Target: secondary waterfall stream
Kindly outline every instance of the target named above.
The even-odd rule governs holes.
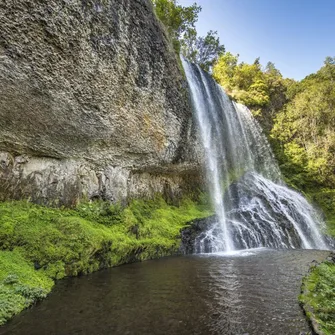
[[[272,154],[270,146],[260,127],[250,112],[245,106],[232,102],[222,88],[206,73],[198,66],[192,64],[183,59],[183,64],[190,89],[193,107],[199,128],[205,154],[206,167],[209,190],[217,217],[217,223],[211,226],[207,231],[200,234],[196,239],[195,249],[198,253],[228,251],[260,247],[283,248],[327,249],[327,245],[320,231],[322,227],[322,220],[317,212],[302,195],[286,187],[282,180],[278,166]]]

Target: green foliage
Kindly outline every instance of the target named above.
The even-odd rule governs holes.
[[[80,204],[75,210],[49,208],[35,205],[28,202],[12,202],[0,203],[0,324],[46,295],[51,289],[55,280],[70,276],[90,273],[99,269],[118,265],[129,262],[139,261],[169,255],[178,252],[180,243],[180,229],[193,219],[208,216],[212,214],[207,203],[198,204],[186,199],[178,207],[169,205],[160,197],[149,201],[141,200],[133,200],[126,208],[100,201]]]
[[[273,141],[277,142],[275,146],[275,152],[281,166],[284,174],[288,176],[294,175],[299,183],[299,187],[307,192],[314,193],[316,188],[322,188],[335,189],[335,116],[335,66],[334,59],[330,57],[326,59],[325,64],[316,74],[308,76],[301,82],[290,87],[290,100],[286,106],[276,115],[274,125],[271,134]]]
[[[210,71],[217,58],[223,53],[225,49],[223,45],[221,45],[217,32],[210,30],[205,37],[199,37],[195,28],[195,24],[198,20],[198,16],[202,8],[195,3],[193,5],[185,7],[178,4],[176,0],[152,0],[153,5],[157,16],[166,28],[175,50],[179,56],[181,52],[184,57],[192,62],[200,65],[205,71]]]
[[[6,322],[10,318],[32,304],[46,296],[50,291],[54,283],[45,273],[39,271],[35,271],[33,264],[25,259],[17,249],[12,250],[14,251],[0,251],[0,325]]]
[[[335,190],[333,189],[325,188],[321,189],[319,188],[315,190],[307,192],[307,195],[312,202],[317,205],[321,208],[325,216],[327,224],[327,232],[329,236],[335,237]]]
[[[330,262],[325,262],[318,266],[313,268],[308,276],[304,280],[303,287],[305,292],[300,296],[300,300],[303,304],[309,318],[313,318],[318,324],[323,332],[327,335],[335,334],[335,264]]]
[[[198,64],[206,71],[210,72],[214,64],[220,56],[224,53],[225,49],[224,45],[221,45],[219,37],[217,36],[217,32],[210,30],[205,37],[198,37],[195,28],[185,33],[181,41],[181,51],[184,57],[190,61],[194,63]]]
[[[287,92],[290,81],[283,79],[279,71],[275,68],[274,64],[269,62],[263,71],[258,58],[253,64],[249,64],[242,62],[238,62],[239,55],[235,56],[229,52],[222,54],[213,67],[213,75],[215,80],[224,87],[228,95],[233,99],[241,103],[246,105],[250,108],[254,115],[262,124],[266,132],[269,132],[272,127],[273,122],[272,118],[283,106],[287,100]]]
[[[195,31],[195,24],[197,21],[199,12],[201,11],[201,7],[195,3],[191,6],[185,7],[177,4],[176,0],[152,0],[153,5],[157,16],[166,28],[169,35],[173,43],[175,49],[178,54],[180,53],[180,41],[183,35],[185,34],[189,35],[191,31]]]

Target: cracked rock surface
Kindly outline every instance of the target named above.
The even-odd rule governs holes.
[[[40,203],[53,203],[59,205],[72,205],[82,198],[101,198],[114,201],[135,197],[149,197],[156,193],[174,197],[190,192],[201,183],[201,150],[197,139],[187,92],[187,85],[163,28],[154,15],[150,0],[2,0],[0,7],[0,200],[27,198]]]

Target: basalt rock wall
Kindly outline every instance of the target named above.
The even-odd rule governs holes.
[[[0,200],[26,198],[36,202],[60,205],[71,205],[83,198],[101,198],[114,201],[123,200],[133,197],[149,197],[157,193],[173,199],[196,191],[202,183],[200,163],[202,155],[198,143],[185,81],[176,56],[161,24],[156,18],[150,0],[2,0],[0,7]]]

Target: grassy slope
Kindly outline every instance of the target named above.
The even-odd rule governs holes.
[[[335,335],[335,266],[334,262],[326,261],[319,265],[312,267],[308,275],[303,279],[302,292],[300,299],[307,316],[312,322],[317,333],[329,335]],[[327,234],[335,238],[335,190],[326,189],[308,193],[308,198],[316,204],[323,211],[327,225]]]
[[[134,200],[125,208],[116,205],[112,206],[104,202],[86,203],[80,205],[75,210],[63,209],[55,209],[39,206],[26,202],[14,202],[0,203],[0,325],[26,307],[43,298],[49,293],[56,279],[90,273],[100,269],[119,265],[125,263],[160,257],[178,252],[180,241],[180,229],[193,219],[211,215],[208,204],[196,204],[189,200],[183,201],[179,207],[169,205],[160,198],[148,201]]]
[[[312,268],[308,276],[305,277],[303,283],[303,292],[300,298],[300,300],[304,307],[307,316],[313,323],[318,333],[323,333],[327,335],[331,335],[335,334],[335,264],[332,262],[325,262],[317,266]]]

